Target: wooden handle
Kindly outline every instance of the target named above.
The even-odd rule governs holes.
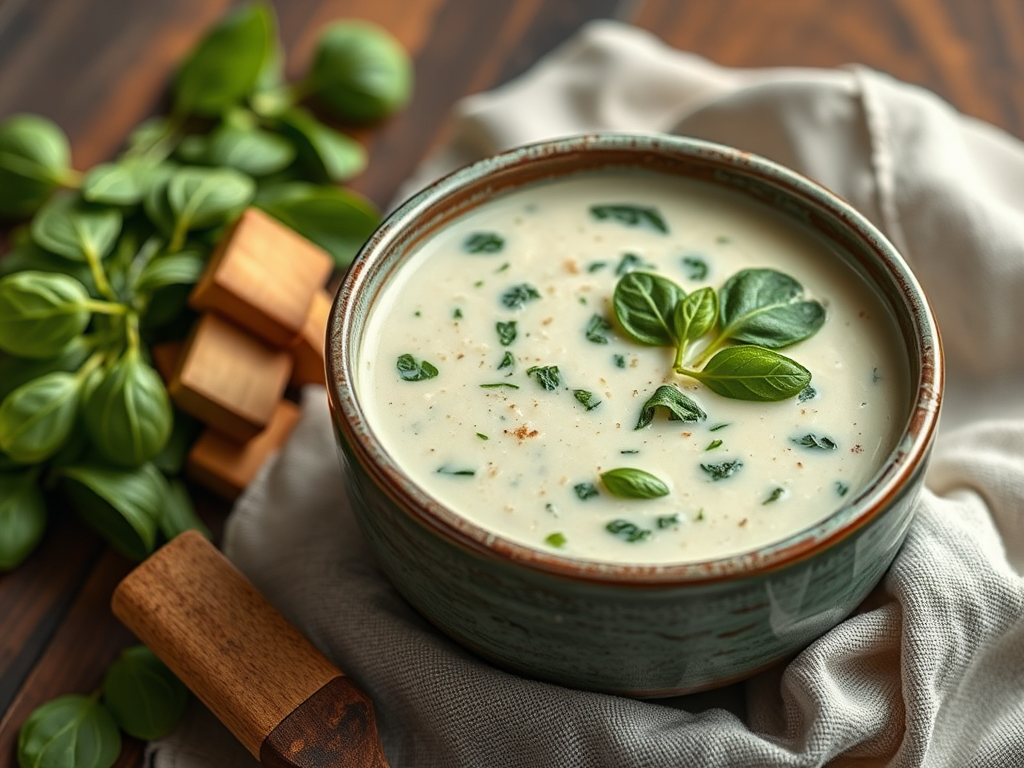
[[[370,701],[255,589],[237,569],[197,532],[179,535],[129,574],[116,589],[111,602],[114,614],[161,658],[251,752],[267,766],[360,766],[386,768]]]

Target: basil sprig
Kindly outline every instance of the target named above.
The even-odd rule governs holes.
[[[723,397],[754,401],[776,401],[790,398],[807,389],[812,375],[803,365],[774,351],[812,336],[825,321],[825,309],[819,302],[805,299],[802,286],[790,276],[771,269],[745,269],[730,277],[718,292],[705,286],[689,294],[664,276],[639,271],[627,273],[616,283],[612,302],[620,325],[627,334],[642,344],[675,348],[673,371],[695,379]],[[692,344],[710,337],[699,359],[687,363],[687,354]]]
[[[600,475],[602,481],[606,489],[613,495],[625,498],[642,499],[656,498],[668,495],[670,491],[666,483],[654,475],[640,469],[624,467],[606,471]]]

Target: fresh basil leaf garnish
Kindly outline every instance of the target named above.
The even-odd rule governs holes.
[[[682,265],[687,278],[693,281],[702,281],[706,279],[709,271],[708,264],[702,257],[696,256],[687,256],[682,258]]]
[[[594,273],[608,266],[607,262],[603,261],[595,261],[589,263],[586,268],[589,273]]]
[[[662,530],[676,526],[680,523],[679,513],[673,513],[675,514],[659,516],[656,519],[656,527]]]
[[[695,378],[717,394],[735,399],[754,401],[778,401],[792,397],[806,387],[811,378],[810,372],[797,362],[771,350],[755,346],[738,346],[724,349],[715,354],[701,371],[682,371],[687,375]]]
[[[513,320],[505,322],[500,321],[496,322],[496,330],[501,346],[509,346],[514,342],[517,336],[517,322]]]
[[[624,467],[606,471],[600,475],[602,481],[609,492],[616,496],[627,498],[647,499],[665,496],[670,493],[668,486],[660,479],[654,475],[640,469]]]
[[[609,205],[595,205],[590,207],[590,213],[596,220],[603,220],[614,221],[630,227],[641,227],[650,228],[665,234],[670,230],[659,212],[654,208],[623,204],[611,204]]]
[[[497,365],[498,370],[514,367],[515,361],[514,357],[510,351],[506,351],[503,356],[502,360],[498,366]]]
[[[489,436],[483,433],[478,432],[476,433],[475,433],[478,438],[484,441],[490,440]]]
[[[585,501],[591,498],[598,496],[600,493],[596,485],[590,482],[584,482],[574,485],[574,492],[581,501]]]
[[[775,487],[772,491],[768,497],[762,502],[762,505],[766,505],[777,501],[785,495],[785,489],[781,487]]]
[[[808,385],[797,394],[798,402],[803,403],[815,398],[817,396],[817,392],[815,388],[809,385]]]
[[[705,451],[711,451],[717,449],[723,445],[723,441],[720,439],[712,440],[706,448]]]
[[[407,381],[421,381],[433,378],[437,376],[439,372],[437,368],[427,361],[417,362],[413,356],[407,353],[399,356],[396,361],[396,368],[401,379]]]
[[[793,344],[814,334],[825,321],[825,309],[818,301],[804,300],[804,290],[801,284],[791,277],[774,269],[743,269],[726,281],[719,293],[719,312],[723,338],[772,349],[777,349]]]
[[[742,463],[738,460],[732,460],[716,464],[700,464],[701,469],[709,475],[712,481],[717,481],[725,479],[733,475],[742,468]]]
[[[705,287],[691,293],[677,303],[673,316],[675,337],[679,342],[683,343],[696,340],[705,335],[714,326],[718,311],[718,302],[716,293],[711,287]]]
[[[526,374],[534,378],[545,391],[552,391],[561,386],[561,378],[559,370],[557,366],[534,366],[526,370]]]
[[[709,432],[716,432],[729,426],[729,423],[719,423],[709,428]]]
[[[657,408],[661,407],[668,410],[669,420],[695,423],[705,420],[707,416],[697,403],[673,385],[662,385],[655,392],[644,404],[634,430],[641,429],[652,423]]]
[[[546,544],[555,548],[563,548],[567,542],[567,539],[562,532],[555,532],[548,535],[544,540]]]
[[[590,391],[579,389],[573,390],[574,398],[583,405],[587,411],[591,411],[600,405],[602,401],[596,398],[596,396]]]
[[[609,343],[608,335],[612,330],[612,326],[605,318],[598,314],[594,314],[587,323],[584,333],[587,340],[593,343],[601,344],[605,344]]]
[[[528,302],[541,298],[540,292],[530,284],[524,283],[509,287],[501,296],[501,302],[504,307],[515,310],[522,309]]]
[[[620,354],[613,354],[613,360],[614,364],[617,368],[624,369],[626,368],[626,359],[624,355]]]
[[[623,254],[615,270],[615,274],[621,277],[629,272],[644,268],[653,268],[654,265],[646,262],[639,256],[629,252]]]
[[[642,541],[649,537],[652,532],[650,529],[643,529],[635,524],[625,520],[620,519],[609,522],[605,527],[607,531],[630,543],[634,543]]]
[[[792,438],[791,442],[797,445],[807,448],[821,450],[836,450],[838,446],[835,441],[825,436],[820,436],[810,433],[798,438]]]
[[[505,239],[495,232],[476,232],[469,235],[462,243],[462,249],[468,253],[477,254],[483,253],[488,254],[498,253],[503,250],[505,243]]]
[[[673,282],[660,276],[644,272],[630,272],[618,280],[613,297],[613,304],[618,321],[631,337],[644,344],[656,346],[675,346],[678,342],[675,331],[674,315],[676,304],[685,297],[685,292]]]

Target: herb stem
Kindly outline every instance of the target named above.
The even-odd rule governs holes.
[[[80,189],[84,179],[84,174],[72,168],[65,168],[55,177],[59,185],[65,188],[72,189]]]
[[[675,359],[673,365],[674,370],[681,372],[683,367],[683,360],[688,344],[688,340],[684,338],[679,342],[676,353]]]
[[[85,302],[85,307],[94,313],[110,315],[125,315],[129,310],[127,306],[121,303],[90,299]]]
[[[168,254],[176,253],[181,250],[184,244],[188,229],[188,218],[183,216],[176,221],[172,237],[168,246]]]
[[[711,342],[702,352],[696,360],[691,363],[695,367],[705,363],[717,352],[724,347],[728,340],[727,334],[724,331],[717,336]],[[687,375],[692,375],[692,373],[687,373],[682,367],[681,359],[677,358],[675,369],[678,372]]]
[[[128,347],[129,352],[133,354],[138,354],[140,345],[139,316],[137,312],[133,311],[128,311],[125,318]]]
[[[91,248],[84,248],[83,250],[94,282],[98,291],[105,297],[113,302],[117,302],[118,298],[111,286],[104,270],[98,254]]]

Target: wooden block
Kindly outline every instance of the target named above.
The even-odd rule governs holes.
[[[198,320],[186,345],[177,370],[167,387],[172,399],[178,407],[216,430],[238,441],[245,441],[254,437],[268,425],[283,394],[291,373],[292,359],[288,351],[279,350],[214,314],[208,312]]]
[[[325,341],[328,318],[333,298],[327,291],[322,290],[314,294],[309,313],[297,342],[292,348],[294,364],[291,380],[292,386],[301,386],[305,384],[317,384],[326,385],[325,360]]]
[[[246,210],[216,248],[203,276],[190,295],[189,304],[200,311],[213,310],[276,346],[284,347],[293,342],[303,328],[314,294],[323,287],[334,266],[330,256],[320,248],[261,211],[251,208]]]
[[[268,426],[255,437],[244,443],[236,442],[211,429],[207,429],[192,446],[186,462],[186,471],[188,475],[202,485],[229,500],[234,500],[252,480],[268,457],[282,445],[297,422],[301,411],[293,402],[285,400],[279,403]]]
[[[184,341],[177,340],[157,344],[150,348],[150,352],[153,364],[165,383],[170,382],[173,377],[184,346]]]

